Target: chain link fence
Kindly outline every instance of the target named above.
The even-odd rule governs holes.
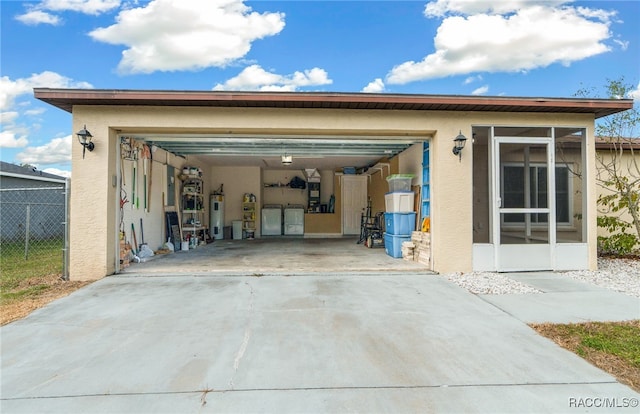
[[[68,209],[69,181],[64,184],[57,184],[49,186],[11,188],[0,188],[0,239],[1,245],[2,267],[28,266],[36,260],[41,264],[46,264],[46,268],[55,273],[62,273],[63,279],[68,279],[67,263],[68,251]]]

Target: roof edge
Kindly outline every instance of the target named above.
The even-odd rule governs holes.
[[[537,112],[543,111],[547,108],[570,112],[573,107],[580,112],[594,113],[596,118],[633,108],[633,99],[571,98],[452,95],[402,94],[339,92],[270,92],[236,91],[172,90],[87,89],[34,88],[34,96],[38,99],[71,113],[74,105],[142,105],[183,106],[246,106],[333,107],[347,109],[367,109],[361,105],[371,105],[376,109],[410,109],[433,110],[432,106],[442,106],[446,110],[483,110],[505,111],[507,107],[520,107],[519,113],[527,109]]]

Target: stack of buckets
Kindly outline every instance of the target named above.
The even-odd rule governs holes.
[[[402,257],[402,243],[411,240],[411,234],[415,230],[416,216],[416,212],[414,212],[414,193],[411,189],[412,174],[394,174],[387,177],[390,192],[385,194],[385,232],[384,237],[386,254],[397,259]]]

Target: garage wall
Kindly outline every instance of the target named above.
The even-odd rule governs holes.
[[[122,165],[123,180],[122,187],[122,197],[126,197],[127,201],[122,208],[123,228],[127,240],[133,240],[131,233],[131,224],[134,225],[138,244],[142,243],[142,231],[139,220],[143,220],[144,239],[151,249],[156,250],[166,241],[165,237],[163,192],[166,191],[166,165],[154,160],[151,168],[152,161],[148,160],[147,174],[150,179],[151,185],[147,200],[147,210],[144,205],[144,190],[143,181],[144,177],[142,160],[137,161],[123,160]],[[138,202],[134,199],[133,184],[133,165],[136,165],[136,191],[135,196]]]
[[[289,182],[295,177],[305,180],[304,174],[299,170],[263,170],[263,178],[264,184],[269,184],[280,183],[285,187],[263,187],[263,202],[261,206],[267,204],[280,204],[284,206],[288,204],[298,204],[306,207],[308,202],[308,194],[307,189],[293,189],[288,186]]]
[[[251,193],[256,196],[258,212],[257,213],[257,223],[256,238],[260,236],[260,210],[264,200],[261,199],[262,189],[262,173],[260,167],[227,167],[211,166],[209,174],[210,180],[209,191],[211,193],[219,188],[221,184],[224,184],[224,192],[225,226],[231,226],[233,220],[242,220],[242,204],[244,193]]]
[[[399,161],[399,174],[413,174],[414,176],[412,183],[413,186],[422,184],[422,172],[423,150],[423,143],[419,143],[412,146],[400,154],[398,155]]]
[[[397,156],[390,159],[383,159],[378,162],[389,164],[389,169],[385,166],[383,170],[371,172],[368,182],[368,196],[371,200],[372,206],[371,212],[373,216],[378,212],[385,211],[385,194],[389,192],[388,183],[386,180],[387,175],[397,174],[399,170],[399,157]]]
[[[325,203],[328,204],[330,199],[331,195],[334,195],[334,175],[335,177],[334,171],[330,170],[320,170],[321,180],[321,203]]]

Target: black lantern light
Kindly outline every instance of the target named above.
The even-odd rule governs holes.
[[[452,141],[454,141],[453,154],[459,156],[459,160],[461,161],[461,156],[462,150],[464,147],[467,139],[460,131],[459,135]]]
[[[86,125],[84,125],[83,129],[77,132],[77,136],[80,143],[83,147],[83,160],[85,155],[85,150],[89,149],[90,153],[95,147],[94,143],[91,140],[93,136],[92,135],[86,128]]]

